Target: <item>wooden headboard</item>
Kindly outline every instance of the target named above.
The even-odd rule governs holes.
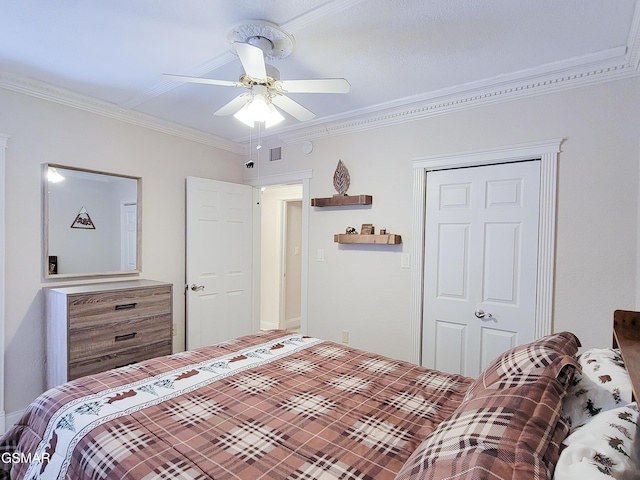
[[[633,396],[636,401],[640,398],[638,395],[640,392],[640,312],[620,310],[614,311],[614,323],[613,346],[620,349],[624,362],[632,383],[633,392]],[[631,480],[640,478],[640,421],[636,425],[635,438],[632,451],[630,453],[630,458],[635,468],[627,474],[619,477],[619,480]]]
[[[621,310],[614,311],[614,333],[613,344],[615,348],[619,348],[632,383],[634,398],[639,400],[640,388],[640,312]]]

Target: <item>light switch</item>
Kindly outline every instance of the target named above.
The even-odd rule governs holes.
[[[324,260],[324,249],[318,249],[317,252],[317,261],[319,262],[323,262]]]

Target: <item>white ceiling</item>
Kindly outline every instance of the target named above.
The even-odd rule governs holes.
[[[288,58],[270,62],[280,70],[282,79],[345,77],[352,86],[350,94],[293,94],[289,95],[318,115],[315,120],[302,124],[290,117],[270,133],[287,136],[300,131],[382,118],[380,112],[424,112],[438,108],[444,98],[449,107],[481,97],[486,100],[529,88],[566,83],[568,78],[580,85],[587,78],[602,81],[621,73],[637,75],[640,53],[638,0],[232,0],[13,0],[0,6],[0,86],[46,97],[52,93],[81,108],[98,108],[144,123],[157,116],[165,129],[170,122],[235,142],[245,142],[249,129],[232,117],[214,117],[213,112],[240,93],[243,89],[196,84],[182,84],[160,78],[162,72],[236,81],[242,69],[239,60],[228,48],[227,33],[232,25],[248,20],[263,19],[278,25],[295,38],[295,48]]]

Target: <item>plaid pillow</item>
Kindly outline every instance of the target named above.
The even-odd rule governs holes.
[[[413,453],[396,476],[396,480],[477,479],[525,479],[530,480],[551,478],[553,463],[557,460],[558,444],[562,439],[562,433],[566,434],[566,427],[558,428],[562,402],[566,394],[566,387],[547,371],[534,381],[503,389],[482,389],[471,399],[463,402],[450,418],[441,423]]]
[[[575,355],[580,345],[578,338],[570,332],[562,332],[547,336],[533,342],[517,346],[507,351],[492,361],[476,380],[471,384],[466,397],[471,398],[477,391],[487,388],[500,389],[514,387],[530,382],[535,382],[548,368],[553,376],[561,375],[566,362],[560,362],[556,359]]]

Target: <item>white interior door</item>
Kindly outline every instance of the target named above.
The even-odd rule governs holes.
[[[243,185],[187,176],[186,190],[186,277],[187,281],[186,320],[186,348],[189,350],[251,333],[252,313],[252,187]]]
[[[511,347],[534,339],[536,299],[540,168],[539,161],[522,162],[427,172],[423,331],[422,352],[423,364],[428,367],[474,377],[495,357]]]

